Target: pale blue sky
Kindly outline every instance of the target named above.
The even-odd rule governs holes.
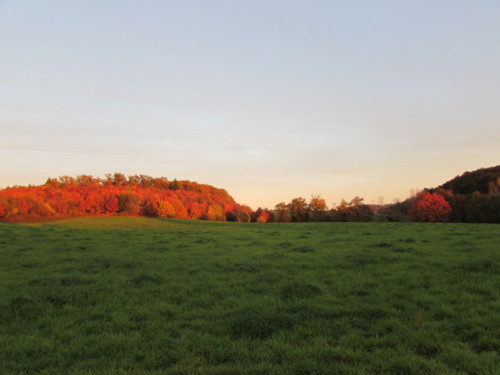
[[[369,203],[383,196],[386,202],[407,197],[410,190],[435,186],[467,170],[500,164],[500,1],[272,1],[146,1],[46,1],[0,0],[0,188],[20,184],[41,184],[49,177],[84,174],[103,177],[105,173],[144,174],[197,181],[227,189],[236,200],[254,208],[290,201],[293,197],[321,194],[329,204],[360,195]]]

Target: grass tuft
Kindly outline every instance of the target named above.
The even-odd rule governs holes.
[[[292,252],[303,253],[309,253],[317,251],[313,248],[309,246],[300,246],[298,247],[294,247],[292,250]]]
[[[318,286],[307,283],[299,282],[295,282],[286,285],[280,288],[278,293],[280,298],[285,300],[294,299],[309,298],[317,296],[322,294],[322,290]]]
[[[265,339],[268,338],[279,331],[289,329],[292,325],[292,319],[284,313],[268,306],[249,306],[242,309],[235,311],[229,319],[230,332],[232,336],[239,338]]]

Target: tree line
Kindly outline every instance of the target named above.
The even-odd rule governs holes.
[[[219,221],[258,222],[351,222],[374,221],[471,222],[500,223],[500,166],[465,173],[436,188],[426,189],[403,201],[393,204],[376,206],[363,203],[363,198],[357,196],[349,201],[342,200],[339,205],[328,209],[325,200],[318,195],[311,197],[309,201],[300,196],[287,203],[281,201],[272,209],[262,208],[252,211],[248,206],[239,204],[224,190],[209,185],[188,181],[169,180],[165,177],[155,178],[144,175],[126,176],[120,173],[108,174],[103,179],[85,175],[70,177],[49,178],[42,186],[16,186],[0,190],[0,221],[20,222],[53,220],[81,216],[127,215]]]
[[[373,216],[373,212],[369,206],[363,203],[363,198],[357,197],[348,202],[344,200],[336,207],[329,209],[324,199],[319,196],[312,196],[308,203],[304,197],[299,197],[292,199],[289,203],[281,202],[275,205],[274,209],[270,210],[260,208],[255,211],[254,216],[259,217],[265,214],[266,221],[273,222],[324,222],[328,221],[343,222],[350,222],[371,221]]]

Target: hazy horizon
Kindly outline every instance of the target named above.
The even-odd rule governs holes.
[[[238,203],[269,208],[298,196],[321,195],[329,205],[360,196],[369,204],[383,197],[385,203],[407,198],[412,190],[434,187],[466,171],[500,164],[500,108],[497,102],[500,95],[500,3],[492,1],[391,2],[281,1],[255,2],[234,1],[126,2],[0,1],[0,187],[44,183],[48,177],[91,175],[102,178],[106,173],[141,174],[203,183],[226,189]]]

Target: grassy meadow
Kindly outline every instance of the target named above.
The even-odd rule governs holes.
[[[324,223],[268,224],[221,223],[124,217],[78,219],[33,225],[0,223],[0,374],[334,374],[500,374],[500,229],[499,225],[395,223]]]

